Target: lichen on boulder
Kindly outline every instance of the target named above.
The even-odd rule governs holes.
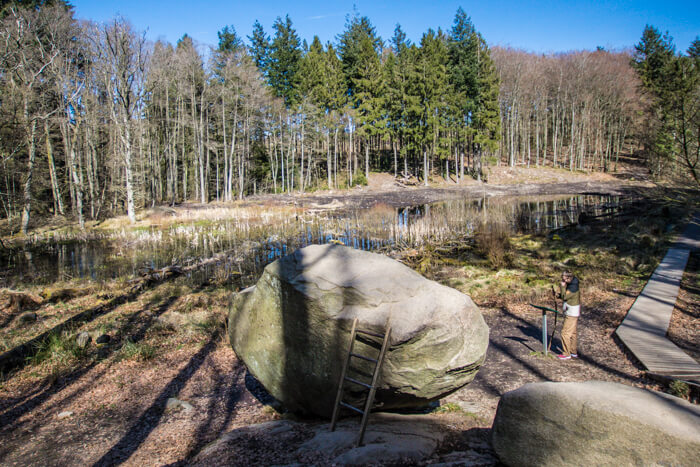
[[[381,373],[381,384],[375,400],[384,409],[421,406],[445,396],[472,381],[484,359],[488,343],[488,329],[479,310],[468,296],[423,277],[403,264],[384,256],[336,245],[316,245],[303,248],[267,266],[256,286],[242,292],[235,298],[229,317],[229,336],[232,347],[251,372],[269,392],[291,410],[329,416],[332,412],[338,382],[349,344],[352,321],[358,317],[360,328],[381,333],[389,321],[392,330],[390,344]],[[355,352],[372,357],[377,355],[381,342],[378,338],[366,337],[355,344]],[[372,362],[353,360],[353,377],[367,381],[373,367]],[[363,397],[361,388],[349,385],[348,402],[359,404]]]

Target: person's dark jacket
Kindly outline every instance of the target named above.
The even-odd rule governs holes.
[[[580,305],[580,298],[579,281],[575,276],[570,283],[565,286],[567,287],[561,287],[560,296],[565,303],[570,306],[575,306]]]

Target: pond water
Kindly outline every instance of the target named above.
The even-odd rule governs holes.
[[[218,282],[242,286],[252,283],[265,265],[304,246],[334,242],[369,251],[392,247],[409,247],[472,234],[479,225],[498,225],[511,231],[530,232],[545,232],[576,223],[581,213],[592,216],[616,212],[630,202],[611,195],[578,195],[562,197],[554,197],[462,199],[398,208],[380,205],[370,208],[331,213],[290,215],[264,220],[217,219],[204,222],[176,223],[163,228],[156,226],[85,241],[42,242],[20,249],[6,249],[0,252],[0,286],[15,286],[19,284],[43,284],[75,278],[87,278],[98,281],[122,277],[133,277],[143,270],[175,264],[183,266],[220,254],[220,260],[196,271],[191,279],[198,281],[214,279]]]

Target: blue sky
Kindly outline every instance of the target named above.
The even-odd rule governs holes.
[[[300,37],[310,42],[315,34],[324,42],[333,41],[344,28],[346,15],[351,14],[355,5],[360,15],[368,16],[382,38],[386,40],[392,36],[395,25],[399,22],[411,41],[417,41],[428,28],[450,29],[457,8],[461,5],[490,45],[510,46],[537,52],[554,52],[595,48],[599,46],[614,49],[631,48],[639,39],[646,23],[671,33],[678,50],[684,51],[700,32],[700,6],[697,1],[602,0],[596,1],[460,1],[423,0],[387,1],[376,0],[324,1],[236,1],[124,0],[118,1],[70,0],[78,18],[104,22],[118,14],[130,20],[138,29],[147,30],[147,37],[152,40],[161,39],[174,43],[186,33],[204,46],[218,44],[217,32],[227,25],[233,25],[240,36],[250,35],[253,23],[257,18],[269,35],[276,17],[289,14]]]

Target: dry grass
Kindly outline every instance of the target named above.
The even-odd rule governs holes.
[[[482,225],[475,234],[475,238],[476,252],[486,258],[490,266],[495,270],[507,268],[512,262],[512,247],[509,232],[500,224],[494,225]]]
[[[598,172],[571,171],[564,168],[540,167],[534,167],[534,161],[531,167],[519,165],[513,168],[506,166],[494,166],[488,167],[488,182],[494,184],[500,184],[504,185],[530,183],[556,183],[597,180],[598,181],[610,181],[615,180],[615,174]]]
[[[50,332],[47,338],[38,344],[38,348],[30,360],[31,379],[56,378],[57,374],[69,374],[84,365],[110,359],[117,361],[135,358],[146,360],[155,357],[163,352],[194,343],[213,336],[223,339],[223,328],[229,305],[230,291],[224,287],[214,287],[197,291],[183,280],[162,284],[138,296],[136,300],[108,309],[106,313],[63,332],[57,333]],[[47,302],[37,311],[38,321],[31,323],[21,323],[15,319],[0,330],[0,345],[3,351],[10,349],[89,309],[103,305],[125,293],[121,280],[103,285],[94,295],[76,297],[54,303]],[[86,349],[76,349],[75,338],[79,332],[89,332],[93,343]],[[94,346],[95,339],[104,333],[111,337],[108,346]],[[24,371],[20,375],[28,376]]]
[[[672,207],[666,218],[659,216],[661,209],[650,204],[647,214],[596,222],[590,225],[569,227],[551,235],[527,234],[510,234],[497,223],[478,228],[474,243],[464,242],[458,247],[448,243],[449,248],[442,248],[438,245],[414,250],[410,256],[397,255],[402,260],[431,277],[468,294],[478,303],[489,306],[510,303],[528,303],[534,301],[551,302],[551,285],[557,284],[562,270],[572,270],[582,281],[584,292],[621,290],[633,293],[639,289],[661,260],[673,232],[664,228],[669,219],[677,219],[683,216],[680,206]],[[431,265],[430,269],[419,267],[427,259]]]

